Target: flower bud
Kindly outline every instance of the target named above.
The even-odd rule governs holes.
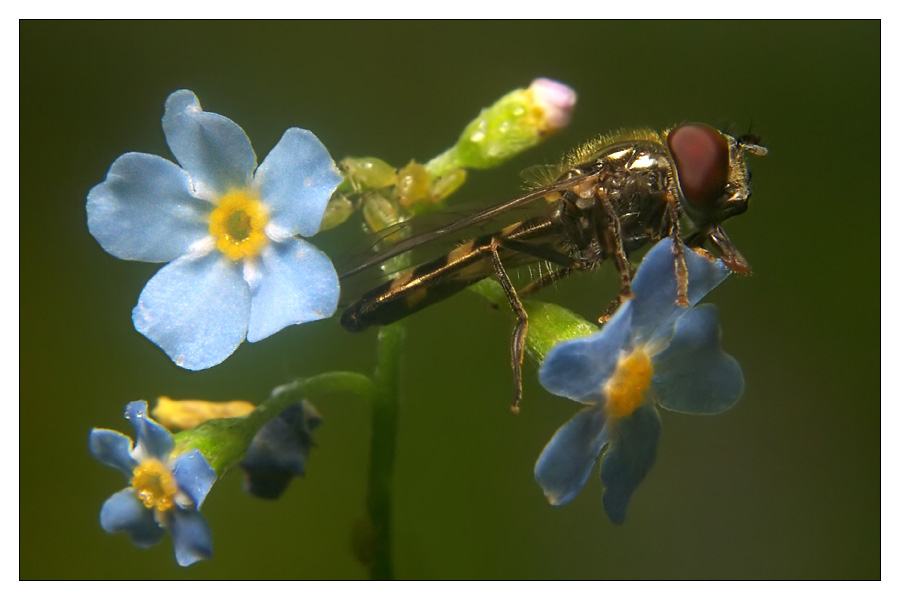
[[[504,96],[490,107],[482,110],[478,117],[467,126],[455,146],[431,161],[426,166],[432,175],[440,176],[456,168],[491,168],[536,145],[548,135],[557,131],[568,123],[576,98],[575,92],[563,84],[549,79],[541,78],[535,80],[529,88],[515,90]]]
[[[535,105],[543,111],[542,119],[545,133],[553,133],[563,128],[569,123],[577,98],[575,91],[564,84],[548,78],[540,78],[533,81],[527,91],[531,93]]]

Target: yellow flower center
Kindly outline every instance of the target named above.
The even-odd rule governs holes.
[[[643,403],[645,393],[650,383],[653,373],[653,366],[649,356],[643,347],[638,347],[629,354],[619,359],[616,370],[606,385],[606,399],[605,410],[608,417],[621,418],[629,415]]]
[[[268,213],[265,207],[253,193],[245,189],[231,190],[221,197],[217,207],[210,215],[209,230],[216,240],[217,248],[232,260],[236,260],[257,255],[267,243],[268,239],[264,232],[264,228],[268,220]]]
[[[174,497],[178,490],[177,483],[173,474],[162,462],[155,458],[151,458],[144,461],[134,469],[131,484],[140,500],[146,508],[164,512],[170,510],[175,506]]]

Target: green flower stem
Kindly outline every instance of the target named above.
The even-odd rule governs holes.
[[[207,421],[192,429],[178,433],[175,437],[176,444],[175,453],[182,453],[194,448],[199,449],[220,478],[240,462],[256,433],[270,420],[292,405],[302,400],[335,393],[349,393],[371,399],[375,396],[375,387],[370,377],[352,372],[329,372],[292,382],[276,388],[266,400],[247,416],[239,418],[217,419]]]
[[[270,397],[245,418],[258,421],[257,429],[279,414],[288,407],[304,399],[315,398],[324,395],[338,393],[349,393],[369,399],[373,397],[375,390],[372,380],[364,375],[352,372],[328,372],[286,384],[275,389]]]
[[[399,377],[401,352],[405,335],[405,327],[401,324],[393,324],[381,328],[378,335],[377,363],[374,376],[375,386],[372,407],[372,433],[370,447],[369,480],[366,505],[371,532],[370,547],[370,578],[377,580],[393,579],[391,542],[393,473],[396,445],[399,404]]]

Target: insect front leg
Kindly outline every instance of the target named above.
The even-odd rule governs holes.
[[[721,252],[723,261],[733,272],[741,274],[749,274],[751,271],[749,264],[739,251],[735,248],[727,235],[720,225],[716,225],[709,233],[709,241]]]

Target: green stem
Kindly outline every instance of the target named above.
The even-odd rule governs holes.
[[[176,453],[182,453],[194,448],[199,449],[220,478],[238,464],[246,452],[254,436],[260,428],[291,405],[311,397],[315,398],[332,393],[351,393],[369,399],[375,397],[375,388],[371,379],[364,375],[351,372],[329,372],[283,385],[273,390],[272,394],[249,415],[239,418],[217,419],[207,421],[192,429],[176,434]]]
[[[348,393],[369,399],[375,395],[375,389],[370,378],[362,374],[351,372],[329,372],[303,379],[299,379],[276,388],[268,399],[261,404],[251,413],[246,418],[248,427],[255,431],[290,406],[304,399],[314,398],[333,393]]]
[[[393,579],[391,543],[392,505],[392,481],[396,444],[399,407],[399,376],[401,352],[406,329],[400,324],[393,324],[381,328],[378,337],[377,361],[374,378],[375,390],[372,406],[372,432],[370,446],[369,483],[366,504],[369,520],[372,527],[370,577],[377,580]]]

